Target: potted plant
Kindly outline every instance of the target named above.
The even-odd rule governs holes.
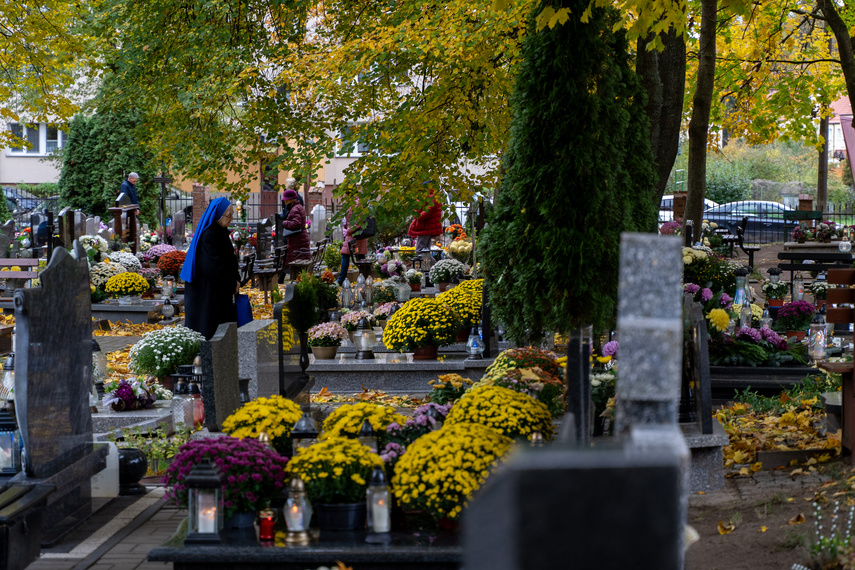
[[[368,320],[370,326],[376,326],[376,320],[373,314],[362,310],[358,310],[356,311],[349,311],[344,313],[341,318],[341,325],[350,333],[354,333],[358,326],[360,320],[364,318]]]
[[[423,273],[411,268],[406,271],[405,276],[410,286],[412,291],[416,292],[421,291],[421,286],[423,275]]]
[[[830,284],[826,281],[814,281],[810,286],[811,291],[815,298],[815,303],[818,308],[825,305],[827,297],[827,292]]]
[[[193,360],[199,353],[201,341],[205,340],[201,334],[186,327],[180,326],[167,327],[147,333],[132,347],[129,353],[130,361],[129,367],[134,373],[161,377],[171,374],[181,365],[191,364]]]
[[[480,385],[472,387],[455,403],[446,420],[447,426],[459,423],[478,423],[491,428],[508,437],[526,439],[534,432],[539,431],[545,439],[551,438],[554,432],[552,418],[546,405],[525,394],[499,386]]]
[[[561,378],[537,367],[530,368],[498,369],[489,375],[485,375],[475,386],[500,386],[532,397],[546,405],[552,417],[556,419],[565,413],[564,407],[565,385]]]
[[[142,264],[139,258],[133,254],[128,252],[121,251],[119,252],[114,252],[109,254],[109,260],[114,263],[118,263],[125,267],[128,272],[139,272],[142,267]]]
[[[439,404],[446,404],[455,402],[474,384],[472,380],[461,376],[455,373],[440,375],[437,380],[431,380],[427,383],[432,387],[427,399],[431,402]]]
[[[469,260],[473,249],[473,244],[471,241],[464,239],[455,239],[448,247],[449,254],[455,259],[466,264]]]
[[[174,246],[166,244],[158,244],[151,247],[146,253],[149,257],[149,261],[156,264],[160,257],[167,253],[172,251],[176,251],[176,248]]]
[[[443,259],[438,262],[430,269],[429,276],[431,282],[437,284],[440,291],[444,291],[450,281],[454,278],[462,277],[466,271],[466,267],[460,262],[454,259]]]
[[[383,461],[379,456],[357,440],[343,437],[329,437],[302,450],[289,462],[287,470],[290,477],[300,476],[305,485],[309,498],[315,509],[321,530],[354,530],[363,528],[366,521],[366,492],[371,473],[376,466],[383,467]]]
[[[292,400],[279,395],[274,395],[269,397],[260,397],[246,403],[224,420],[222,426],[223,431],[233,437],[257,439],[260,433],[264,432],[269,436],[271,445],[281,454],[287,456],[292,454],[291,429],[302,416],[301,406]]]
[[[809,326],[816,307],[810,303],[805,301],[794,301],[786,303],[779,309],[775,326],[775,330],[786,332],[788,337],[795,336],[800,339],[804,338],[806,330]]]
[[[78,238],[79,243],[86,251],[90,265],[106,260],[110,251],[109,243],[103,237],[96,235],[83,235]]]
[[[413,416],[402,423],[393,422],[387,426],[383,435],[384,442],[380,456],[387,465],[393,467],[397,460],[405,451],[407,447],[420,437],[441,427],[453,404],[438,404],[430,402],[420,406],[414,410]]]
[[[825,243],[830,243],[832,237],[837,237],[837,232],[834,226],[833,222],[821,222],[816,229],[816,237],[817,241],[821,241]]]
[[[792,235],[792,239],[799,243],[805,243],[809,236],[809,229],[805,224],[801,224],[793,230]]]
[[[783,300],[786,296],[789,290],[789,283],[782,281],[773,282],[766,279],[762,284],[761,288],[765,295],[770,306],[775,306],[779,307],[783,305]]]
[[[436,297],[450,307],[457,315],[461,322],[461,330],[457,340],[465,342],[471,327],[476,326],[480,323],[481,319],[482,289],[483,279],[468,280],[464,283],[440,294]]]
[[[385,277],[392,277],[403,276],[406,268],[401,261],[395,259],[391,259],[382,263],[378,262],[376,265],[380,266],[375,268],[379,274]]]
[[[404,424],[407,418],[400,414],[396,413],[394,407],[368,402],[362,402],[354,404],[343,405],[332,412],[323,423],[323,431],[326,437],[357,437],[364,421],[368,420],[375,432],[378,433],[386,430],[387,426],[393,423]]]
[[[119,299],[120,304],[130,304],[134,297],[138,297],[149,289],[149,283],[143,276],[134,272],[126,271],[109,278],[105,285],[105,291],[109,294]]]
[[[379,284],[375,284],[373,292],[373,302],[378,305],[384,305],[390,303],[396,302],[397,299],[396,294],[396,288],[383,282]]]
[[[308,343],[316,359],[334,359],[338,348],[344,340],[348,339],[348,331],[338,323],[334,322],[326,322],[313,326],[308,332]]]
[[[177,279],[181,270],[186,257],[186,252],[177,250],[173,251],[167,252],[160,257],[157,262],[157,267],[163,276],[171,275]]]
[[[126,272],[127,271],[124,266],[118,263],[112,263],[107,261],[94,264],[89,268],[90,278],[90,284],[99,289],[103,290],[108,280],[115,275]]]
[[[276,495],[285,487],[287,458],[281,455],[256,439],[250,438],[240,439],[228,436],[191,440],[182,446],[164,475],[163,482],[167,487],[166,500],[179,507],[185,507],[188,503],[188,491],[184,480],[194,465],[207,458],[218,467],[227,483],[224,487],[225,528],[252,527],[257,511],[265,508]]]
[[[438,299],[421,297],[413,299],[404,304],[388,321],[383,333],[383,342],[388,349],[414,352],[414,359],[421,360],[436,359],[437,347],[453,344],[461,324],[457,315]]]
[[[400,304],[396,302],[387,302],[380,305],[374,310],[373,314],[381,327],[385,328],[388,319],[391,314],[400,307]]]

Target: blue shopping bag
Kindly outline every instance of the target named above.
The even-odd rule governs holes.
[[[237,314],[237,322],[239,327],[253,321],[253,317],[251,304],[248,295],[244,294],[235,294],[235,302]]]

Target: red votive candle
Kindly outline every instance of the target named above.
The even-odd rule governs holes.
[[[274,540],[275,536],[274,523],[275,525],[275,516],[272,511],[266,510],[268,511],[262,511],[259,516],[260,522],[259,539],[265,541]]]

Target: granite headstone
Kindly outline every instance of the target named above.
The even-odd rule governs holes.
[[[172,239],[173,241],[173,246],[179,249],[183,248],[185,244],[186,217],[183,211],[180,211],[174,214]]]
[[[100,228],[100,217],[87,217],[85,221],[85,235],[95,235]]]
[[[9,258],[10,256],[12,242],[15,236],[15,223],[13,220],[9,220],[0,227],[0,258]]]
[[[232,413],[240,407],[237,327],[237,323],[225,323],[220,325],[212,338],[208,341],[202,341],[200,351],[203,378],[201,388],[205,412],[205,425],[211,433],[219,431],[223,421]]]
[[[248,385],[248,394],[251,400],[260,397],[267,397],[279,394],[278,367],[278,352],[276,346],[278,335],[278,328],[274,319],[259,319],[246,324],[238,329],[239,377],[251,379]],[[299,366],[297,361],[297,370]]]
[[[58,231],[59,239],[62,243],[63,247],[69,247],[75,238],[74,231],[74,216],[73,209],[69,207],[65,207],[58,213]]]

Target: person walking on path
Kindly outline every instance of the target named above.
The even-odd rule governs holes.
[[[283,201],[288,209],[287,215],[282,224],[283,232],[294,232],[287,236],[287,245],[286,264],[299,260],[311,260],[311,255],[309,235],[306,230],[306,216],[304,207],[297,201],[298,193],[292,189],[284,191]]]
[[[431,243],[431,239],[442,235],[443,230],[442,226],[441,209],[440,203],[434,199],[433,203],[429,209],[419,211],[409,227],[408,234],[415,238],[416,242],[415,246],[417,254],[424,254],[426,251],[430,256]]]
[[[211,338],[220,324],[237,321],[237,314],[233,296],[240,291],[238,261],[234,253],[234,248],[230,240],[228,227],[233,217],[233,208],[227,198],[217,198],[211,202],[203,214],[189,248],[180,276],[186,282],[185,291],[185,326],[202,334],[207,339]]]
[[[125,193],[129,198],[132,204],[139,206],[139,200],[135,185],[139,178],[139,175],[135,172],[131,172],[125,181],[120,185],[120,194]]]
[[[355,260],[364,258],[367,253],[367,246],[368,238],[360,239],[354,238],[361,231],[362,227],[357,224],[350,224],[350,213],[348,212],[343,221],[342,228],[345,234],[342,246],[340,250],[341,256],[341,266],[337,281],[339,285],[343,285],[343,283],[346,278],[351,258]]]

